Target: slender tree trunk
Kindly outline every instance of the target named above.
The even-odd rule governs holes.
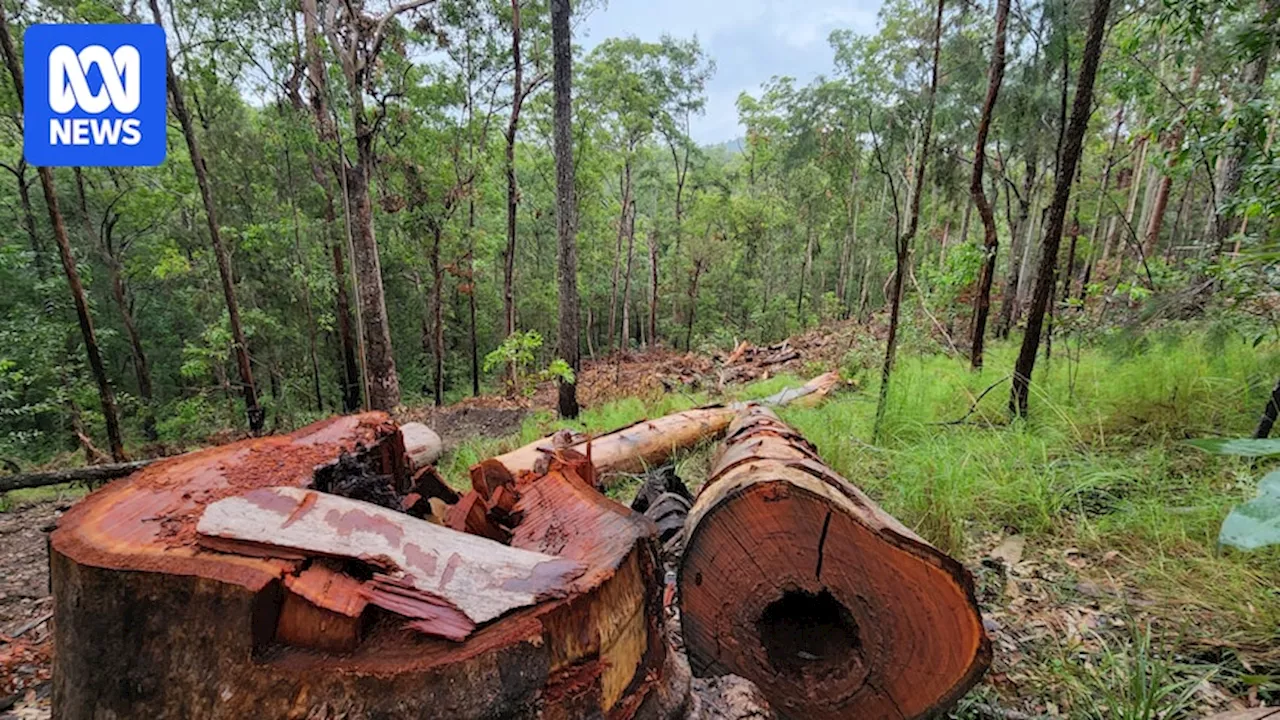
[[[1245,161],[1257,134],[1257,119],[1253,113],[1245,113],[1241,122],[1233,129],[1225,158],[1215,211],[1215,229],[1212,247],[1215,254],[1222,252],[1233,229],[1239,225],[1238,211],[1228,207],[1238,194],[1243,178]],[[1256,29],[1259,41],[1254,54],[1247,62],[1242,83],[1245,95],[1240,105],[1248,105],[1260,96],[1268,75],[1269,65],[1275,44],[1275,37],[1280,31],[1277,25],[1280,20],[1280,0],[1259,0],[1259,18]]]
[[[623,259],[623,240],[627,233],[627,219],[631,206],[631,158],[629,153],[625,158],[621,180],[621,207],[616,238],[614,260],[611,278],[609,325],[610,338],[609,343],[610,348],[615,347],[615,342],[618,336],[617,329],[618,294],[620,278],[620,271]]]
[[[1173,179],[1173,173],[1178,163],[1176,152],[1182,142],[1185,130],[1185,113],[1180,113],[1165,142],[1165,148],[1170,154],[1167,171],[1162,174],[1156,191],[1151,215],[1146,230],[1144,244],[1144,255],[1149,258],[1155,253],[1169,201]],[[1193,67],[1190,77],[1188,94],[1194,100],[1202,75],[1203,53]],[[1207,32],[1204,41],[1207,49],[1211,35]]]
[[[704,265],[702,259],[695,259],[690,287],[688,294],[690,304],[687,319],[685,343],[686,351],[691,350],[691,339],[696,313],[697,301],[700,276],[703,270]]]
[[[1036,253],[1038,249],[1036,241],[1040,236],[1049,207],[1045,207],[1036,212],[1031,212],[1025,230],[1022,256],[1020,262],[1017,289],[1017,302],[1013,308],[1013,324],[1018,323],[1028,303],[1033,279],[1032,272],[1032,266],[1038,257]],[[1033,201],[1031,205],[1032,211],[1037,207],[1040,194],[1040,187],[1035,187],[1032,194]]]
[[[1269,437],[1275,423],[1280,412],[1280,381],[1278,381],[1272,391],[1254,434],[1255,439],[1264,439]]]
[[[620,349],[624,352],[629,349],[630,326],[630,296],[634,251],[634,242],[635,204],[633,200],[628,207],[624,209],[623,221],[626,235],[625,275],[623,281],[622,306],[622,324],[620,330]]]
[[[1022,417],[1027,416],[1030,382],[1039,346],[1045,313],[1055,284],[1055,268],[1070,194],[1082,148],[1082,143],[1092,108],[1094,85],[1110,7],[1110,0],[1095,0],[1091,13],[1070,120],[1065,134],[1055,186],[1055,190],[1044,234],[1044,245],[1028,317],[1027,328],[1014,371],[1010,402],[1010,412]]]
[[[158,439],[153,402],[153,389],[149,361],[144,349],[133,312],[128,301],[128,292],[123,270],[110,235],[115,222],[109,219],[104,222],[105,234],[96,232],[88,210],[86,193],[81,168],[77,167],[73,169],[81,215],[87,239],[98,247],[108,272],[113,298],[129,339],[139,396],[143,401],[143,427],[145,436],[150,442]]]
[[[1126,231],[1133,226],[1134,218],[1136,213],[1139,194],[1142,184],[1141,179],[1145,171],[1145,161],[1149,143],[1144,136],[1140,141],[1141,145],[1131,172],[1131,182],[1130,193],[1126,208],[1124,219],[1126,227]],[[1104,247],[1102,262],[1105,264],[1113,251],[1123,259],[1124,253],[1116,251],[1116,242],[1120,229],[1117,222],[1112,222],[1109,226],[1108,235]]]
[[[47,273],[45,265],[45,253],[36,226],[35,215],[30,195],[29,185],[31,181],[27,180],[26,174],[27,164],[25,159],[20,159],[15,177],[18,188],[24,228],[28,236],[33,256],[33,260],[37,279],[44,279]]]
[[[1000,311],[995,330],[995,336],[1002,339],[1008,338],[1018,312],[1019,284],[1021,269],[1019,260],[1025,252],[1026,238],[1026,229],[1029,224],[1033,190],[1037,172],[1038,156],[1037,147],[1032,141],[1025,163],[1025,173],[1021,193],[1018,197],[1018,213],[1015,220],[1011,220],[1010,227],[1011,243]]]
[[[914,163],[914,177],[906,228],[897,240],[895,249],[896,263],[890,299],[890,318],[884,358],[881,371],[881,380],[873,436],[878,438],[887,403],[891,375],[895,359],[901,302],[909,258],[910,244],[918,229],[921,199],[923,192],[926,167],[929,157],[939,72],[939,63],[943,22],[944,0],[938,0],[933,31],[933,49],[930,81],[925,98],[925,115],[921,132],[920,152]]]
[[[649,304],[648,325],[649,343],[653,346],[657,346],[657,336],[656,332],[658,308],[659,276],[659,249],[657,231],[651,228],[647,235],[650,265]]]
[[[805,223],[806,245],[800,276],[799,290],[797,296],[796,319],[798,325],[802,330],[804,326],[803,315],[803,303],[806,285],[812,261],[813,233],[811,218],[807,217]]]
[[[58,203],[52,170],[47,167],[37,167],[39,177],[61,262],[71,293],[90,366],[97,385],[112,457],[116,463],[129,460],[124,448],[118,413],[112,389],[108,380],[98,344],[84,289],[77,270],[68,235]],[[0,46],[13,82],[14,91],[21,105],[23,98],[23,75],[9,29],[7,16],[0,2]]]
[[[477,316],[476,300],[477,284],[474,265],[475,247],[475,201],[469,198],[468,203],[468,211],[467,232],[468,246],[466,259],[469,290],[466,294],[468,304],[470,365],[473,397],[478,397],[480,393],[480,367],[478,355]]]
[[[335,155],[330,164],[332,179],[327,177],[318,159],[309,151],[313,176],[323,192],[325,232],[330,241],[333,272],[336,289],[335,310],[342,362],[341,386],[344,412],[352,413],[361,408],[361,371],[357,340],[354,335],[342,233],[337,231],[337,217],[334,187],[331,183],[343,180],[345,159]],[[319,43],[316,0],[301,0],[303,19],[310,104],[319,139],[330,153],[337,153],[337,133],[327,106],[327,81]]]
[[[979,213],[984,229],[984,257],[979,277],[977,294],[974,301],[974,316],[971,335],[971,367],[976,370],[982,369],[985,332],[990,306],[990,294],[996,268],[998,241],[994,211],[985,194],[983,179],[986,161],[985,150],[992,117],[1004,76],[1007,24],[1010,0],[998,0],[996,11],[994,44],[989,72],[988,88],[978,129],[974,155],[974,167],[970,185],[970,196]],[[967,205],[964,226],[968,224]]]
[[[556,176],[556,212],[558,245],[559,311],[558,349],[561,358],[567,362],[576,375],[573,382],[560,381],[558,405],[560,416],[575,419],[579,412],[576,390],[576,376],[581,370],[579,343],[579,302],[577,285],[576,200],[573,153],[571,86],[572,82],[571,9],[569,0],[550,0],[553,49],[554,141]]]
[[[671,278],[677,278],[680,265],[680,255],[683,233],[683,192],[686,182],[689,164],[689,146],[686,138],[683,148],[683,164],[674,139],[668,136],[668,144],[671,152],[676,173],[675,216],[674,241],[671,256]],[[677,293],[673,292],[671,302],[671,318],[673,326],[678,328],[679,319]]]
[[[1088,283],[1092,272],[1097,252],[1097,242],[1105,211],[1107,196],[1115,163],[1115,153],[1118,146],[1123,120],[1125,106],[1122,102],[1115,115],[1115,125],[1104,163],[1103,175],[1099,187],[1097,206],[1094,223],[1090,233],[1089,248],[1089,255],[1081,281],[1081,291],[1080,296],[1083,301]],[[1104,247],[1104,262],[1107,251]],[[1115,223],[1114,216],[1110,222]]]
[[[505,134],[506,145],[504,163],[507,191],[506,220],[506,243],[503,254],[504,337],[511,337],[516,331],[516,310],[514,289],[515,259],[517,243],[517,216],[519,200],[516,167],[516,141],[521,110],[525,93],[521,52],[520,0],[511,0],[512,16],[511,49],[513,66],[512,105]],[[514,388],[516,368],[513,361],[506,369],[508,387]]]
[[[172,109],[182,128],[204,207],[211,242],[218,267],[234,345],[234,349],[250,430],[257,435],[264,429],[265,414],[259,404],[251,366],[247,343],[242,327],[229,255],[223,242],[207,168],[183,94],[181,84],[170,57],[166,54],[167,72]],[[157,0],[149,0],[155,24],[163,24]]]
[[[430,297],[430,310],[432,330],[433,382],[433,397],[435,406],[443,406],[444,382],[444,327],[442,289],[443,281],[443,269],[440,261],[443,227],[434,223],[431,228],[432,238],[430,261],[433,282]]]

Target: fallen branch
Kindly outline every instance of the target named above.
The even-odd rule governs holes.
[[[39,626],[42,625],[52,618],[53,612],[49,611],[17,628],[11,635],[6,636],[0,635],[0,641],[7,637],[10,641],[19,638]]]
[[[94,485],[118,478],[126,476],[151,464],[157,460],[154,459],[123,463],[99,465],[49,472],[0,475],[0,493],[19,489],[34,488],[71,483],[79,483]]]
[[[1006,375],[989,386],[979,394],[965,414],[956,420],[932,423],[936,425],[959,425],[964,423],[976,410],[982,399],[994,389],[1012,377],[1012,375]]]

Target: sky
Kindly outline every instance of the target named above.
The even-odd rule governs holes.
[[[595,8],[576,30],[575,42],[588,50],[606,38],[633,35],[644,41],[657,41],[664,33],[683,38],[697,36],[703,49],[716,63],[716,73],[707,85],[707,101],[705,115],[694,118],[690,133],[699,144],[719,144],[745,135],[737,120],[736,99],[742,90],[755,94],[772,76],[792,76],[802,85],[820,74],[831,74],[834,55],[826,39],[832,30],[846,28],[865,35],[874,32],[880,0],[607,0],[607,6]]]

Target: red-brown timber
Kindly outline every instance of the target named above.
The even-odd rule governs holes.
[[[352,551],[302,542],[238,531],[236,543],[217,549],[201,545],[197,527],[207,507],[226,498],[250,498],[299,518],[289,531],[301,531],[314,494],[280,488],[312,489],[316,468],[345,452],[360,455],[401,488],[409,486],[410,465],[399,429],[382,412],[326,420],[286,436],[257,438],[162,460],[100,489],[63,515],[51,538],[55,657],[53,699],[55,716],[68,719],[116,717],[237,719],[247,717],[521,718],[622,720],[671,717],[684,695],[675,676],[661,625],[661,576],[653,523],[597,493],[591,468],[577,458],[549,460],[545,473],[522,477],[513,507],[504,489],[511,548],[559,558],[573,564],[573,572],[552,581],[568,583],[568,590],[480,622],[460,642],[425,634],[442,626],[414,628],[414,619],[378,604],[420,611],[434,595],[415,586],[415,578],[388,572],[385,561],[412,564],[410,548],[402,545],[396,557],[371,545],[371,558],[351,558]],[[407,515],[396,524],[405,535],[448,531]],[[450,556],[436,569],[443,584],[464,571],[449,571]],[[506,589],[544,595],[517,580]],[[394,545],[391,524],[382,523],[385,542]]]
[[[734,420],[686,523],[687,543],[679,574],[684,637],[694,673],[701,676],[735,673],[756,682],[775,709],[785,716],[801,718],[918,718],[940,713],[977,682],[990,663],[991,651],[975,601],[971,577],[962,565],[915,535],[821,461],[814,447],[763,406],[748,406]]]

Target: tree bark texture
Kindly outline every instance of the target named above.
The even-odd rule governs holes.
[[[1093,89],[1110,7],[1110,0],[1095,0],[1091,13],[1071,115],[1060,156],[1061,160],[1055,180],[1055,191],[1045,228],[1044,243],[1028,315],[1027,327],[1015,366],[1012,382],[1010,412],[1021,417],[1027,416],[1030,384],[1040,342],[1045,316],[1055,285],[1057,258],[1070,194],[1082,148],[1082,143],[1092,109]]]
[[[684,636],[693,672],[700,676],[737,674],[756,682],[781,715],[808,718],[912,718],[938,716],[975,684],[990,664],[991,652],[974,595],[972,579],[963,565],[922,540],[822,462],[813,446],[766,408],[750,404],[735,417],[685,525],[688,538],[678,574]]]
[[[576,418],[579,411],[576,390],[576,376],[581,370],[579,342],[579,302],[577,285],[576,196],[573,159],[572,108],[571,92],[572,76],[572,54],[570,21],[571,9],[569,0],[551,0],[551,16],[553,53],[554,139],[556,187],[557,256],[559,283],[559,311],[558,352],[575,374],[574,381],[559,380],[558,409],[561,417]]]
[[[971,367],[976,370],[981,369],[983,364],[983,353],[987,322],[990,309],[990,295],[996,268],[998,241],[994,211],[986,196],[983,183],[986,160],[985,150],[993,112],[1003,80],[1005,64],[1007,22],[1010,0],[998,0],[996,11],[994,44],[988,76],[988,87],[975,143],[974,166],[970,187],[970,195],[977,209],[984,228],[984,256],[974,303],[974,317],[971,330]],[[968,213],[966,208],[965,223],[967,227]]]

